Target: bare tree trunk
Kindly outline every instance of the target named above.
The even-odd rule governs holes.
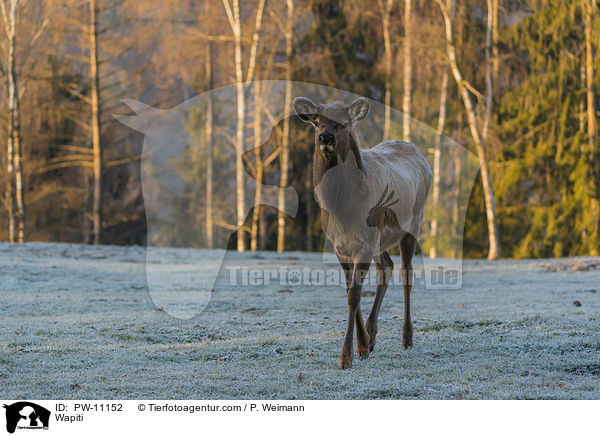
[[[492,69],[491,56],[491,44],[493,24],[494,19],[493,16],[493,0],[487,0],[487,7],[488,11],[487,15],[486,32],[485,58],[486,64],[486,70],[485,77],[486,85],[485,108],[485,114],[483,122],[482,135],[482,140],[485,145],[487,143],[487,139],[493,95]]]
[[[242,228],[245,218],[243,214],[245,201],[245,190],[242,157],[244,149],[245,117],[245,108],[246,104],[245,100],[243,70],[241,22],[239,0],[233,0],[234,18],[235,25],[233,27],[233,31],[235,39],[235,62],[237,86],[237,120],[236,141],[235,145],[236,151],[236,193],[237,225],[238,229],[237,234],[237,251],[242,253],[245,249],[244,233]]]
[[[207,152],[206,187],[206,235],[207,247],[210,249],[214,248],[213,202],[213,106],[212,93],[213,83],[212,60],[212,47],[211,42],[207,42],[207,49],[205,60],[206,77],[207,87],[207,103],[205,125],[205,136]]]
[[[242,228],[244,221],[244,211],[245,193],[243,165],[242,158],[244,142],[245,120],[245,101],[242,50],[242,40],[240,10],[239,0],[233,0],[233,9],[228,0],[223,0],[224,5],[234,37],[235,65],[236,74],[237,106],[237,120],[235,145],[236,155],[236,214],[237,218],[236,222],[237,228],[237,251],[242,253],[245,249],[244,232]]]
[[[99,71],[98,48],[97,39],[98,35],[97,22],[97,9],[96,0],[90,0],[90,25],[89,29],[90,51],[90,90],[92,118],[91,122],[92,134],[93,184],[93,208],[92,212],[93,230],[93,243],[96,245],[101,244],[102,232],[102,151],[100,133],[100,108],[99,85]]]
[[[392,63],[392,51],[390,33],[390,25],[391,11],[393,4],[393,0],[386,0],[385,8],[381,5],[383,15],[382,25],[383,23],[384,54],[385,64],[385,95],[384,100],[385,108],[384,129],[383,136],[384,140],[389,139],[390,122],[391,112]]]
[[[256,156],[256,173],[255,175],[256,185],[254,205],[251,228],[251,251],[256,251],[258,246],[259,217],[262,208],[261,204],[262,200],[262,185],[264,172],[261,146],[262,126],[262,99],[260,82],[255,80],[254,85],[255,104],[254,111],[254,145]]]
[[[293,23],[294,5],[293,0],[287,0],[287,20],[285,33],[286,45],[286,63],[285,78],[286,82],[284,108],[284,114],[282,140],[280,155],[280,189],[278,193],[278,225],[277,250],[280,254],[285,248],[285,216],[284,209],[285,195],[284,188],[287,187],[288,181],[289,151],[290,119],[291,103],[292,59],[293,41]]]
[[[597,124],[595,112],[594,91],[594,73],[592,37],[592,16],[596,11],[595,0],[584,0],[585,49],[586,53],[586,70],[587,120],[589,148],[590,173],[589,177],[590,193],[590,212],[593,223],[590,238],[590,255],[595,256],[599,256],[600,244],[600,204],[598,198],[598,190],[596,177],[598,178],[596,145],[597,137]]]
[[[492,9],[492,72],[493,78],[496,82],[496,86],[498,86],[499,66],[498,34],[499,12],[499,0],[493,0]]]
[[[265,233],[263,214],[262,197],[262,184],[264,177],[264,167],[261,144],[262,138],[262,93],[260,81],[255,81],[254,86],[254,146],[256,154],[256,173],[255,177],[256,183],[254,206],[250,234],[250,247],[251,251],[256,251],[259,247],[259,242],[258,238],[259,232]],[[247,77],[247,82],[251,81],[255,73],[255,67],[259,40],[259,36],[265,4],[265,0],[260,0],[257,9],[256,17]],[[263,241],[261,237],[261,245],[260,249],[265,249],[262,245]]]
[[[23,243],[25,238],[25,223],[26,219],[24,201],[23,184],[22,151],[20,132],[20,107],[18,77],[15,58],[17,23],[20,4],[19,0],[10,0],[8,12],[3,1],[2,6],[2,11],[4,19],[5,30],[8,38],[7,80],[8,90],[8,128],[7,151],[7,171],[8,181],[6,189],[6,201],[9,218],[9,241]]]
[[[267,207],[261,207],[259,214],[259,226],[260,230],[258,238],[258,250],[266,250],[267,246],[268,239],[267,226]]]
[[[262,18],[264,11],[266,0],[259,0],[257,8],[256,16],[255,21],[255,25],[252,42],[250,50],[250,55],[246,81],[248,82],[252,80],[254,75],[258,48],[259,38],[259,33],[261,26],[262,22]]]
[[[432,244],[429,255],[430,258],[437,258],[437,252],[438,212],[439,204],[440,182],[441,160],[441,142],[446,119],[447,92],[448,84],[448,73],[445,68],[442,78],[438,124],[437,128],[438,134],[437,140],[434,153],[434,159],[432,197],[434,216],[431,223],[431,230]]]
[[[313,200],[314,196],[310,195],[305,195],[307,223],[306,224],[306,251],[311,252],[313,251]],[[312,177],[308,176],[305,179],[305,186],[306,192],[312,192]],[[312,175],[312,170],[307,173]]]
[[[472,88],[463,78],[457,63],[455,48],[453,42],[452,22],[448,10],[441,0],[436,0],[441,9],[445,24],[447,52],[450,67],[464,104],[469,126],[476,148],[479,161],[485,201],[489,241],[489,248],[488,259],[495,259],[499,257],[500,253],[499,237],[497,229],[494,192],[483,140],[478,125],[475,109],[469,95],[467,87]]]
[[[578,116],[579,124],[579,129],[583,136],[585,135],[586,113],[586,105],[587,93],[582,93],[580,97],[579,106],[579,112]],[[585,63],[582,63],[580,69],[580,77],[581,85],[582,89],[587,87],[586,80],[586,67]],[[584,146],[585,142],[581,140],[580,145],[580,152],[584,152]]]
[[[453,230],[453,234],[454,242],[453,246],[456,247],[456,242],[459,235],[459,230],[458,226],[459,220],[459,205],[461,189],[461,180],[462,162],[459,149],[457,147],[454,159],[454,200],[452,214]],[[458,252],[454,251],[454,258],[458,257]]]
[[[82,239],[82,243],[87,244],[91,244],[91,233],[89,216],[88,209],[90,205],[90,196],[91,192],[90,187],[91,187],[90,180],[91,176],[88,168],[83,168],[80,172],[83,179],[84,187],[83,205],[83,209],[80,213],[81,229],[83,237]]]
[[[588,127],[588,136],[590,151],[590,157],[594,157],[596,150],[597,123],[595,114],[594,91],[594,67],[593,58],[592,35],[592,16],[595,12],[595,0],[584,0],[585,6],[585,33],[586,57],[587,103]]]
[[[404,83],[403,106],[403,141],[410,141],[410,128],[411,106],[411,98],[412,60],[411,56],[412,46],[411,16],[412,0],[405,0],[404,20],[405,28],[404,53]]]
[[[237,121],[235,146],[236,152],[236,182],[237,236],[237,251],[242,253],[245,249],[245,242],[243,225],[245,220],[244,213],[245,197],[244,174],[242,155],[244,151],[245,116],[246,105],[243,69],[242,46],[242,32],[239,0],[232,0],[233,7],[229,4],[229,0],[222,0],[234,37],[235,65],[236,74],[237,104]],[[260,28],[264,8],[265,0],[260,0],[257,11],[255,28],[248,71],[247,81],[252,80],[252,76],[254,69],[258,40],[258,32]]]
[[[15,61],[16,32],[18,0],[11,0],[8,12],[4,9],[5,5],[2,2],[3,12],[8,39],[7,79],[8,87],[8,113],[9,117],[8,126],[7,151],[7,172],[8,182],[6,186],[6,202],[8,214],[9,227],[8,230],[10,243],[15,242],[15,210],[16,206],[15,191],[15,136],[18,136],[14,129],[19,126],[16,118],[18,111],[18,91]]]
[[[460,154],[460,148],[456,147],[454,155],[454,192],[453,194],[454,198],[452,212],[452,220],[453,226],[452,230],[453,242],[453,247],[457,247],[457,243],[461,230],[459,227],[459,207],[461,191],[461,182],[462,162]],[[462,142],[463,122],[463,115],[460,111],[457,116],[457,133],[456,135],[458,144]],[[458,257],[458,248],[455,248],[453,255],[454,259]],[[462,231],[464,231],[463,227]]]
[[[12,117],[13,125],[12,134],[13,132],[14,160],[15,202],[16,208],[17,240],[19,243],[23,243],[25,239],[25,223],[26,219],[23,188],[22,147],[20,132],[20,103],[18,93],[18,87],[15,86],[14,113]]]
[[[8,217],[8,230],[9,242],[14,243],[15,241],[15,218],[14,211],[15,207],[14,190],[14,152],[12,135],[9,133],[7,141],[7,177],[8,179],[5,190],[5,200]]]

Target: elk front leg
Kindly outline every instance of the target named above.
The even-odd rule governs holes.
[[[365,327],[365,323],[364,323],[361,310],[360,303],[359,303],[355,318],[357,329],[357,355],[361,358],[365,358],[369,356],[370,350],[370,337]],[[361,292],[362,294],[362,287]]]
[[[404,291],[404,318],[402,340],[402,348],[408,348],[413,346],[413,329],[410,311],[410,295],[412,288],[412,277],[413,273],[412,264],[412,259],[416,245],[416,240],[411,234],[406,234],[401,241],[402,271],[402,279]]]
[[[368,357],[370,350],[369,345],[370,339],[362,317],[360,303],[356,312],[355,321],[357,328],[357,353],[359,357]],[[351,263],[346,262],[338,256],[338,259],[345,273],[347,296],[352,282],[353,267]]]
[[[388,252],[384,251],[375,261],[377,272],[377,286],[376,293],[371,311],[366,323],[366,329],[369,336],[369,350],[373,351],[375,344],[375,340],[377,332],[377,323],[381,305],[391,278],[393,269],[393,262]]]
[[[348,316],[347,328],[344,340],[339,364],[342,369],[348,368],[352,366],[353,350],[353,334],[355,321],[357,321],[357,330],[358,348],[363,354],[365,349],[368,355],[368,335],[362,322],[362,316],[357,315],[360,308],[360,302],[362,290],[362,286],[370,266],[370,262],[355,263],[352,275],[352,281],[347,292]]]

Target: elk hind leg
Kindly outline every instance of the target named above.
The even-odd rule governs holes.
[[[404,318],[402,338],[402,348],[408,348],[413,346],[413,329],[410,310],[410,295],[412,288],[413,273],[412,260],[416,246],[416,241],[415,237],[408,233],[402,238],[400,246],[402,261],[402,278],[404,293]]]
[[[369,336],[369,347],[370,351],[373,351],[376,340],[375,340],[377,332],[377,323],[381,305],[391,278],[394,264],[388,252],[384,250],[378,258],[375,258],[375,262],[377,270],[377,286],[376,293],[371,311],[366,323],[366,329]]]

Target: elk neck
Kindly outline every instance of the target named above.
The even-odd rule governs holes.
[[[313,179],[314,187],[320,206],[334,214],[352,214],[352,209],[356,207],[358,199],[364,198],[364,191],[368,190],[366,183],[366,170],[358,142],[352,134],[346,156],[341,156],[335,152],[327,159],[321,151],[317,143],[313,156]]]

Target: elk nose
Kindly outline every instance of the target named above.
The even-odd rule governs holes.
[[[333,145],[334,143],[334,137],[332,134],[328,133],[329,134],[320,134],[319,137],[319,141],[321,144],[328,145]]]

